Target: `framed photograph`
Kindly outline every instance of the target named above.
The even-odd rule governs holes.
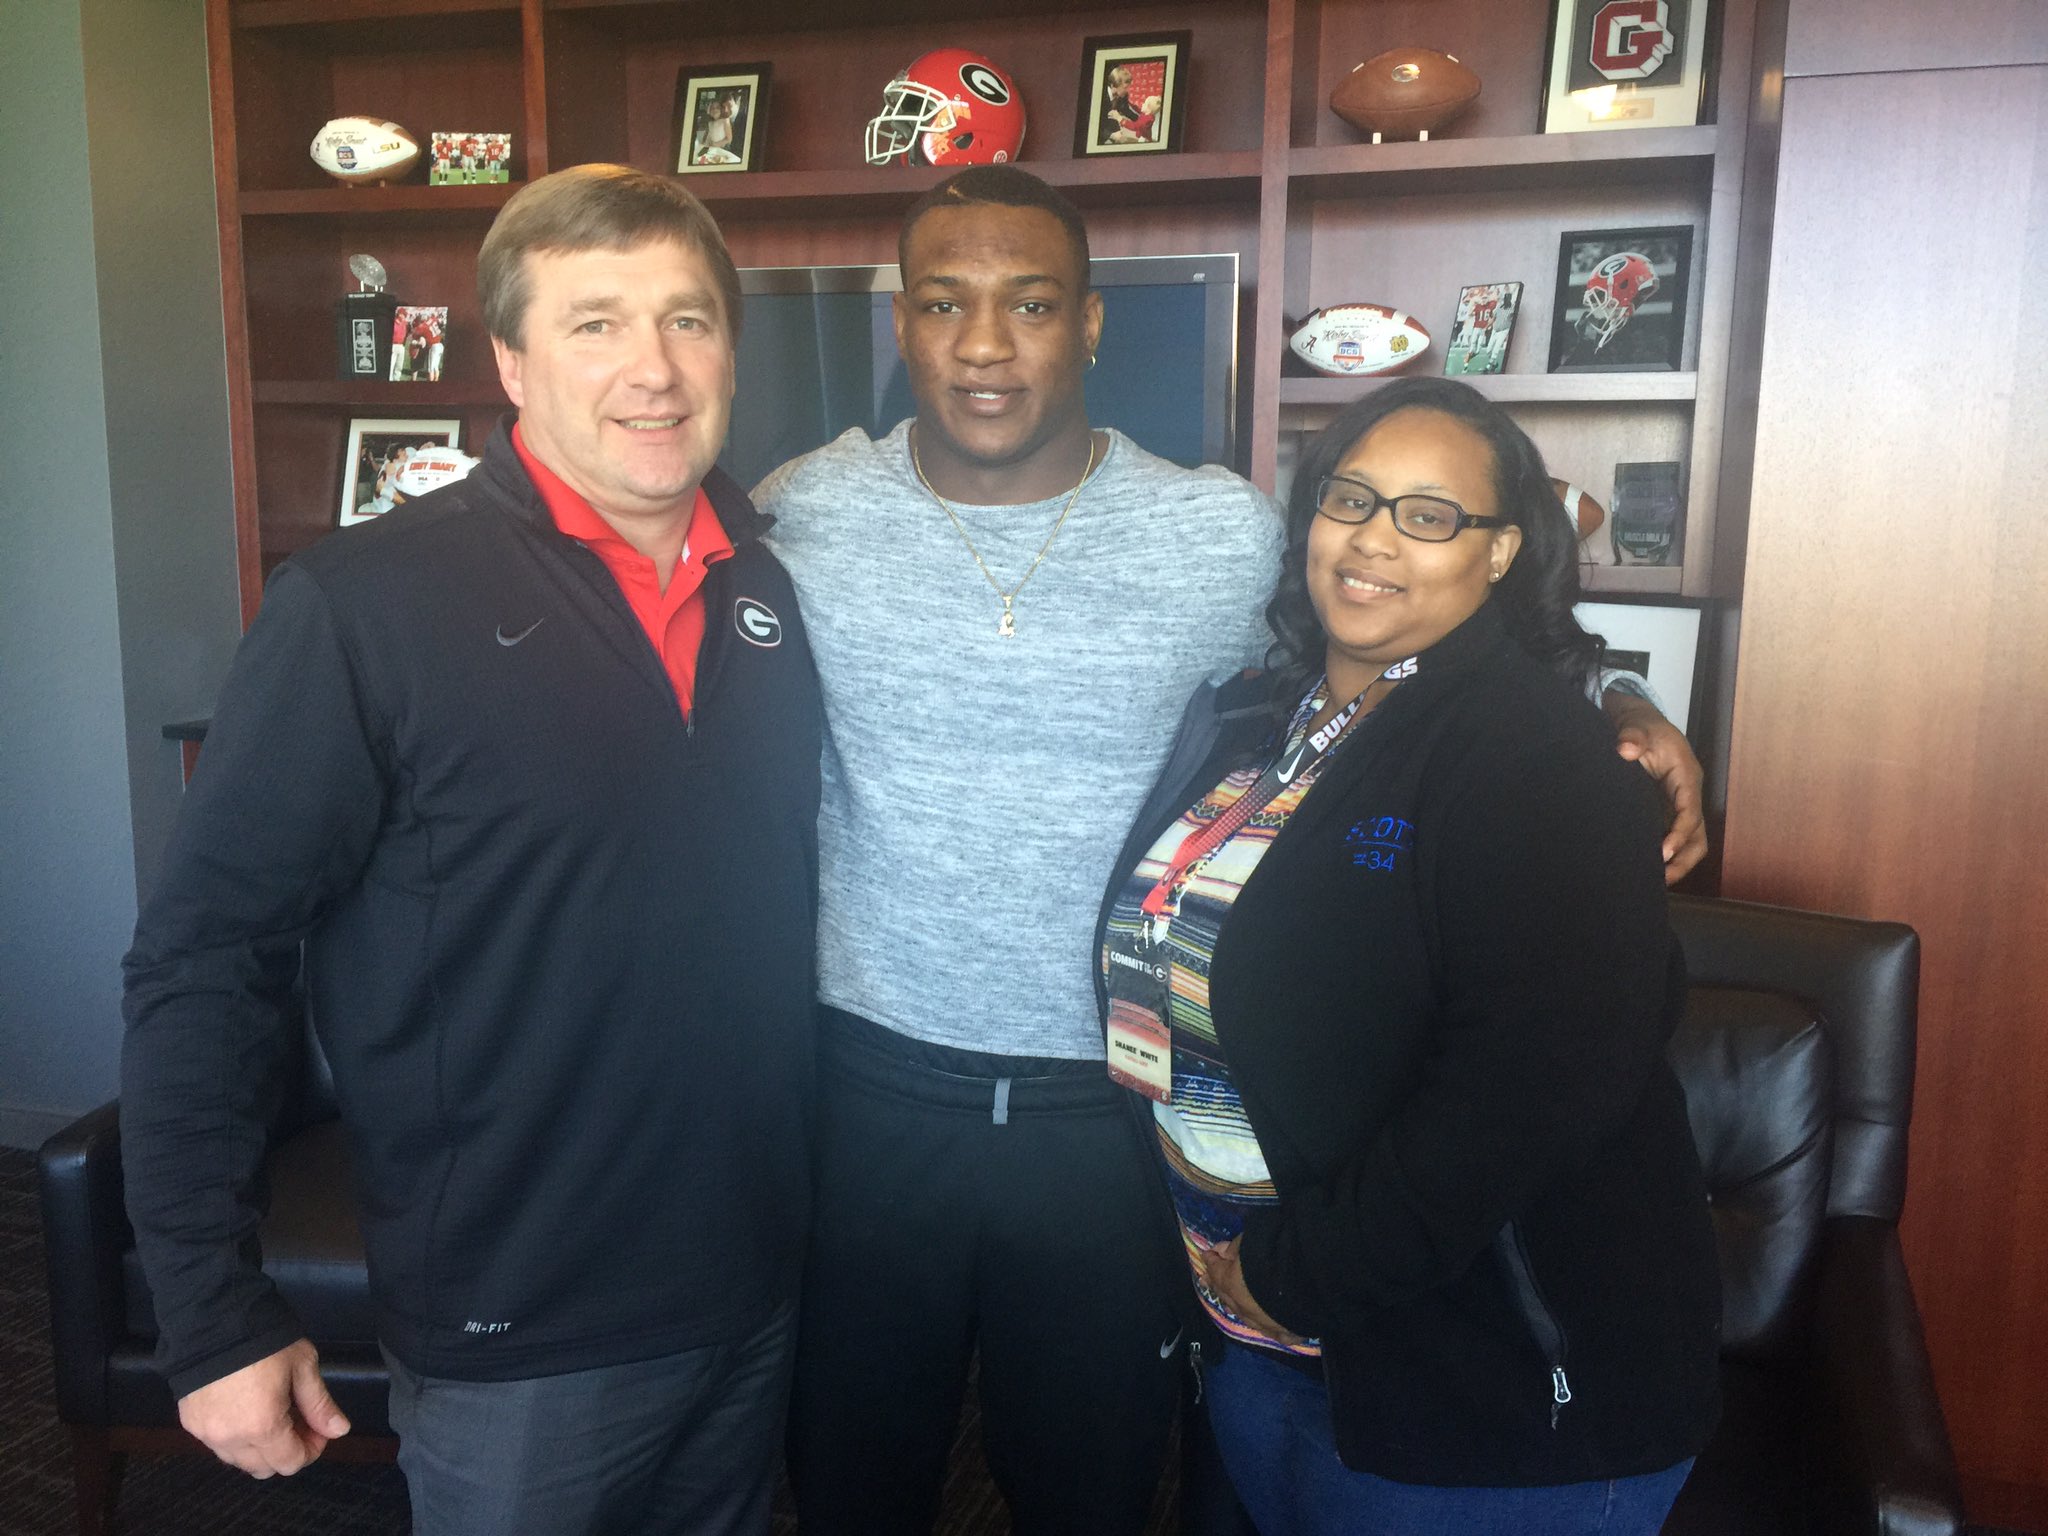
[[[1676,371],[1680,364],[1689,285],[1693,231],[1689,225],[1654,228],[1567,232],[1562,236],[1550,342],[1549,372]]]
[[[394,312],[388,380],[404,382],[439,382],[442,373],[449,310],[447,306],[423,306],[401,305]]]
[[[764,62],[680,70],[676,89],[672,135],[672,166],[677,174],[745,171],[759,169],[772,66]]]
[[[395,506],[395,479],[406,459],[421,448],[433,446],[459,448],[460,420],[357,419],[351,420],[343,460],[343,480],[337,524],[343,526],[369,521]]]
[[[1617,463],[1610,516],[1612,541],[1618,564],[1667,566],[1681,563],[1685,523],[1685,488],[1681,464],[1675,461]]]
[[[1705,79],[1708,26],[1714,0],[1552,0],[1540,128],[1547,133],[1693,125],[1699,121]]]
[[[1687,729],[1694,692],[1703,609],[1702,604],[1660,603],[1582,602],[1573,611],[1583,628],[1604,638],[1607,646],[1603,666],[1636,673],[1648,682],[1664,715],[1682,732]]]
[[[429,185],[458,185],[508,182],[511,135],[507,133],[485,133],[466,130],[439,130],[429,134]]]
[[[1464,287],[1460,294],[1451,340],[1446,350],[1444,373],[1450,376],[1502,373],[1523,286],[1520,282],[1498,282]]]
[[[1185,81],[1192,35],[1188,30],[1168,33],[1086,38],[1083,43],[1081,88],[1075,138],[1075,156],[1177,152],[1182,148],[1186,99]]]

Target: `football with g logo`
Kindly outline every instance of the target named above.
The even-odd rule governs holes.
[[[1426,138],[1465,112],[1481,94],[1481,82],[1476,73],[1453,56],[1424,48],[1406,47],[1386,51],[1360,64],[1337,85],[1330,99],[1331,109],[1347,123],[1378,138]]]

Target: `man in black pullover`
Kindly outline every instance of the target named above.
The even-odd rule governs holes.
[[[299,973],[348,1132],[402,1458],[421,1534],[762,1529],[786,1391],[807,1201],[820,714],[815,677],[789,579],[758,539],[767,522],[713,465],[726,433],[741,305],[735,270],[709,214],[673,183],[615,167],[585,167],[540,179],[506,204],[478,259],[483,312],[518,425],[497,432],[469,478],[306,550],[279,568],[224,687],[203,756],[128,959],[122,1117],[129,1208],[160,1324],[159,1356],[189,1431],[256,1477],[295,1472],[349,1426],[320,1383],[313,1346],[256,1262],[262,1162],[293,1030]]]

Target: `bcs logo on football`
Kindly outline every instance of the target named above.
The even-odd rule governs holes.
[[[772,648],[780,644],[783,632],[781,622],[771,609],[757,600],[743,597],[736,601],[734,609],[734,625],[741,637],[750,643],[765,648]]]

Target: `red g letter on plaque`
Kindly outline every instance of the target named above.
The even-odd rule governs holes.
[[[1655,73],[1672,48],[1667,0],[1610,0],[1595,13],[1590,40],[1590,61],[1603,77],[1614,80],[1640,80]]]

